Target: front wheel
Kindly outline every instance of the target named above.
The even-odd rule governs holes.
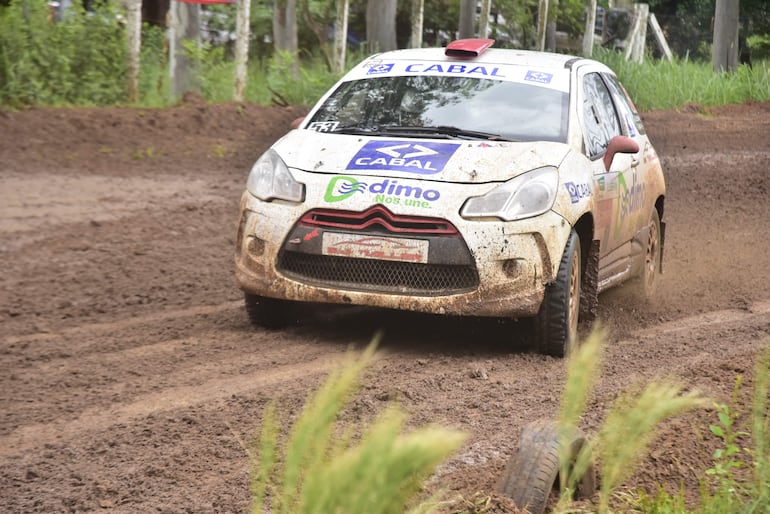
[[[555,281],[546,287],[544,298],[534,322],[534,338],[538,352],[556,357],[563,357],[567,355],[577,338],[581,288],[581,254],[580,241],[576,232],[572,230],[567,241]]]
[[[272,298],[255,295],[248,293],[244,293],[244,303],[250,321],[256,328],[280,329],[285,327],[291,323],[294,310],[291,302]]]

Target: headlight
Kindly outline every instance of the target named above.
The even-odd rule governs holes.
[[[521,175],[495,188],[482,196],[469,198],[462,207],[460,212],[461,216],[468,218],[487,217],[495,217],[507,221],[511,221],[536,216],[549,210],[554,203],[558,182],[558,170],[553,167],[543,167]]]
[[[247,180],[247,188],[250,193],[264,201],[269,201],[275,199],[281,199],[301,203],[304,199],[304,184],[295,181],[282,159],[273,149],[269,149],[254,163]]]

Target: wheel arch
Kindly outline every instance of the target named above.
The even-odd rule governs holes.
[[[596,318],[598,311],[598,289],[599,241],[594,237],[595,227],[594,218],[592,212],[585,212],[577,221],[573,227],[579,237],[581,249],[581,283],[580,316],[581,321],[590,322]]]

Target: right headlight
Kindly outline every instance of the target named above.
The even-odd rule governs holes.
[[[485,218],[494,217],[507,221],[511,221],[536,216],[550,210],[555,200],[558,183],[558,172],[556,168],[551,166],[541,168],[522,174],[495,188],[482,196],[469,198],[460,210],[460,215],[466,218]]]
[[[269,201],[275,199],[281,199],[296,202],[303,202],[305,190],[303,184],[296,181],[281,158],[275,150],[269,149],[254,163],[247,180],[247,188],[250,193],[264,201]]]

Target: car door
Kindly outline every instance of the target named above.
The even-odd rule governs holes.
[[[596,197],[595,228],[596,236],[601,240],[599,280],[600,284],[627,270],[631,250],[630,241],[635,230],[628,222],[624,213],[627,206],[623,203],[628,198],[623,194],[629,186],[633,187],[638,160],[628,155],[617,155],[610,170],[606,168],[602,159],[611,139],[616,136],[624,134],[624,128],[610,90],[599,71],[583,72],[580,82],[582,101],[582,125],[584,137],[584,150],[586,157],[590,160],[594,175]]]

